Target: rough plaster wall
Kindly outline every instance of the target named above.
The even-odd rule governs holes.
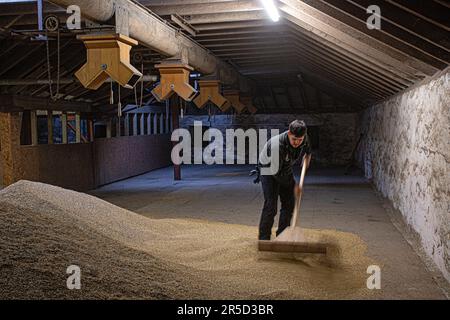
[[[188,129],[196,121],[202,121],[203,126],[219,129],[222,133],[225,141],[225,129],[236,129],[240,128],[246,130],[250,128],[261,129],[268,129],[270,135],[270,129],[279,129],[280,133],[287,130],[290,122],[296,119],[304,120],[308,126],[319,126],[319,148],[313,151],[314,164],[326,166],[339,165],[346,165],[351,155],[356,140],[355,135],[356,130],[357,114],[353,113],[328,113],[319,115],[303,114],[268,114],[246,115],[221,115],[209,117],[207,116],[185,116],[180,122],[180,127]]]
[[[358,151],[358,160],[367,177],[371,179],[382,194],[391,200],[395,208],[401,212],[405,220],[420,236],[424,249],[450,282],[450,92],[450,73],[449,72],[428,83],[395,97],[384,103],[370,108],[361,114],[361,130],[365,135]]]

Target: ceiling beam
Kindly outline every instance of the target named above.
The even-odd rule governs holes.
[[[36,16],[37,10],[37,6],[36,2],[17,2],[15,3],[1,3],[0,6],[1,10],[0,11],[0,16],[14,16],[26,14],[35,14]],[[44,9],[45,13],[64,12],[61,8],[46,1],[45,2]],[[37,24],[37,17],[35,17],[36,21]]]
[[[261,35],[234,37],[227,38],[219,39],[221,38],[209,39],[198,39],[197,41],[201,44],[208,47],[208,48],[216,44],[226,45],[227,44],[237,45],[242,44],[251,44],[262,41],[267,43],[272,42],[276,43],[277,41],[284,40],[288,40],[291,36],[285,33],[283,34],[273,34]]]
[[[172,27],[137,2],[126,0],[52,0],[50,1],[65,8],[70,5],[78,5],[83,16],[97,22],[106,22],[113,18],[116,8],[120,7],[127,11],[129,24],[128,28],[129,32],[129,36],[140,42],[141,44],[151,48],[169,57],[180,56],[185,52],[188,63],[198,71],[205,74],[219,73],[221,82],[226,84],[239,86],[242,90],[246,91],[250,89],[251,84],[244,78],[231,66],[223,62],[190,38],[179,33],[177,29]]]
[[[363,107],[367,104],[363,102],[369,97],[363,95],[358,92],[350,91],[339,82],[334,82],[325,76],[309,66],[302,66],[300,71],[293,74],[294,78],[303,86],[303,82],[307,82],[312,86],[320,87],[322,90],[335,97],[340,101],[344,101],[349,103],[353,106]],[[266,69],[259,72],[255,71],[253,72],[249,71],[244,73],[255,76],[262,75],[269,76],[272,82],[277,79],[277,77],[287,78],[285,74],[291,70],[285,70],[286,73],[281,73],[279,69]],[[260,81],[256,78],[257,83]]]
[[[348,56],[349,57],[380,70],[380,72],[399,77],[411,82],[412,83],[423,78],[422,74],[416,74],[416,71],[407,67],[405,68],[400,66],[387,65],[377,57],[375,57],[360,50],[356,50],[353,46],[345,43],[338,39],[312,27],[303,21],[287,13],[283,13],[284,17],[291,22],[294,29],[299,32],[312,39]]]
[[[250,51],[227,53],[216,53],[216,55],[224,59],[230,59],[238,57],[244,57],[248,56],[251,57],[261,55],[261,54],[272,55],[275,57],[280,54],[293,52],[292,51],[292,47],[283,47],[279,48],[271,48],[263,51],[255,49],[254,49]]]
[[[355,79],[353,75],[349,74],[344,68],[338,68],[323,61],[318,62],[315,57],[307,54],[297,52],[297,68],[301,68],[303,66],[310,66],[315,68],[319,70],[326,75],[334,77],[335,81],[345,84],[355,92],[360,92],[368,95],[369,96],[376,96],[381,98],[390,95],[387,92],[377,87],[372,86],[363,81],[359,79]]]
[[[279,7],[284,15],[291,18],[289,20],[308,30],[341,46],[349,48],[350,51],[358,51],[379,61],[390,68],[393,72],[400,70],[407,74],[410,74],[419,77],[430,76],[437,72],[438,69],[399,51],[331,17],[302,1],[292,0],[279,0],[284,4]]]
[[[292,45],[286,42],[287,43],[277,43],[275,47],[272,43],[253,44],[230,47],[231,48],[208,48],[211,50],[216,54],[226,53],[241,52],[265,50],[269,50],[275,48],[273,47],[279,48],[292,47]]]
[[[149,6],[167,6],[180,5],[201,4],[219,3],[224,2],[233,2],[237,0],[139,0],[139,1],[142,5]]]
[[[385,1],[406,11],[413,14],[418,17],[445,29],[445,30],[450,31],[448,15],[449,5],[445,4],[445,0],[441,2],[435,1],[422,1],[400,0],[385,0]]]
[[[218,43],[208,43],[207,47],[209,48],[207,49],[213,50],[217,48],[229,48],[244,47],[263,46],[265,45],[270,47],[286,44],[288,44],[290,39],[287,35],[283,37],[279,37],[270,39],[263,39],[255,41],[249,42],[250,41],[231,42],[225,43],[218,41],[216,42]]]
[[[246,22],[256,20],[263,20],[267,19],[266,13],[263,11],[249,11],[245,12],[219,13],[206,14],[186,15],[182,15],[184,19],[192,25],[198,30],[202,30],[202,28],[197,26],[197,24],[212,24],[230,22],[235,22],[242,21]]]
[[[161,16],[167,15],[176,14],[183,16],[194,15],[213,14],[222,13],[228,13],[254,11],[263,11],[264,9],[260,1],[246,0],[242,0],[238,1],[218,2],[211,2],[191,4],[166,5],[147,5],[153,12]]]
[[[30,56],[34,54],[39,50],[43,48],[43,42],[40,42],[35,44],[31,46],[26,46],[26,50],[25,50],[19,55],[11,55],[6,59],[4,59],[0,65],[0,76],[4,75],[5,74],[19,64],[25,60]]]
[[[396,23],[386,17],[398,16],[402,11],[381,1],[367,0],[358,0],[358,3],[352,1],[332,0],[313,1],[309,0],[302,1],[326,14],[367,35],[403,52],[408,55],[435,67],[441,69],[445,68],[450,58],[450,52],[444,47],[424,37],[417,32],[406,29],[399,21]],[[382,26],[380,30],[369,30],[366,25],[366,20],[368,16],[365,9],[371,5],[379,5],[382,13],[381,18],[381,22]],[[411,14],[403,19],[413,25]],[[431,25],[432,32],[434,28],[437,36],[439,36],[439,29]],[[447,34],[440,34],[440,41],[443,42]],[[416,25],[413,29],[420,28]],[[430,28],[430,24],[426,27]]]
[[[255,39],[280,37],[281,36],[285,36],[286,32],[282,32],[278,30],[272,30],[274,31],[268,30],[270,31],[264,31],[247,34],[225,34],[221,36],[210,36],[208,35],[194,38],[199,42],[204,43],[222,41],[246,40],[247,41]]]
[[[297,42],[293,44],[298,52],[303,53],[301,52],[307,53],[319,60],[330,63],[337,67],[344,67],[346,71],[353,74],[356,79],[360,78],[362,82],[363,81],[374,85],[374,86],[381,87],[393,93],[397,92],[398,90],[402,90],[406,87],[396,83],[390,83],[374,74],[371,73],[363,67],[355,65],[352,61],[349,62],[325,51],[317,50],[305,43]]]
[[[253,20],[249,21],[244,21],[226,22],[218,23],[210,24],[212,23],[204,24],[199,23],[194,26],[200,33],[212,30],[216,31],[219,30],[229,30],[243,28],[253,27],[278,26],[280,23],[273,23],[268,20]]]
[[[298,29],[300,27],[294,26],[295,33],[294,34],[299,41],[312,46],[316,48],[321,51],[328,52],[336,56],[345,61],[350,61],[350,62],[360,66],[361,68],[379,76],[391,83],[398,83],[404,86],[409,86],[415,82],[411,79],[406,79],[385,69],[378,65],[373,63],[369,60],[367,60],[362,57],[357,56],[331,43],[327,43],[320,38],[316,36],[310,36],[306,35]]]
[[[283,32],[289,29],[284,25],[273,25],[275,26],[253,27],[247,27],[230,29],[220,30],[205,31],[196,35],[196,39],[208,37],[219,37],[231,35],[252,34],[257,34],[263,32]]]
[[[26,110],[44,110],[67,111],[91,112],[92,108],[90,104],[85,103],[81,102],[73,102],[62,100],[54,101],[50,99],[18,95],[0,95],[1,107],[2,112],[8,112],[8,110],[15,110],[19,109]]]

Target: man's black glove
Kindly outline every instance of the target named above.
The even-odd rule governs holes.
[[[255,169],[250,172],[249,176],[253,176],[256,175],[255,179],[253,180],[254,181],[252,182],[256,184],[260,182],[260,170],[259,166],[256,166]]]

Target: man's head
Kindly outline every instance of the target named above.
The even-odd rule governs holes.
[[[301,120],[294,120],[294,121],[290,123],[289,127],[288,134],[289,141],[292,147],[297,148],[302,144],[306,136],[307,130],[307,128],[305,122]]]

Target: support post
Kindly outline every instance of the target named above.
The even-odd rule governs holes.
[[[81,118],[79,113],[77,113],[75,114],[76,128],[75,126],[76,132],[76,143],[81,143]]]
[[[91,119],[89,119],[88,122],[88,126],[89,134],[88,132],[89,137],[89,141],[92,142],[94,142],[94,121]]]
[[[153,119],[153,134],[158,134],[158,113],[155,113]]]
[[[170,111],[170,105],[169,100],[166,100],[165,113],[165,129],[164,133],[170,133],[170,115],[169,117]]]
[[[38,145],[38,137],[37,118],[37,113],[36,111],[32,111],[30,112],[31,126],[31,142],[33,146]]]
[[[130,130],[129,125],[130,123],[129,118],[129,114],[128,112],[125,116],[124,121],[124,132],[125,130],[124,134],[125,136],[129,136],[130,134]]]
[[[145,135],[145,113],[141,113],[140,116],[140,135]]]
[[[53,111],[49,110],[47,112],[47,123],[48,139],[47,143],[49,144],[53,144]]]
[[[120,137],[121,135],[121,117],[117,117],[116,120],[116,137]]]
[[[135,113],[132,115],[133,119],[133,136],[139,135],[138,134],[138,121],[137,117],[138,119],[138,115],[139,114]]]
[[[108,119],[107,121],[106,134],[106,138],[111,138],[112,136],[112,119]]]
[[[67,120],[67,114],[66,112],[62,112],[60,118],[61,116],[61,132],[62,144],[66,144],[68,143]]]
[[[152,133],[152,113],[148,113],[147,116],[147,135],[151,135]]]
[[[164,122],[165,122],[164,117],[164,113],[161,113],[160,116],[160,129],[159,127],[160,131],[159,129],[160,134],[164,134],[165,133],[165,129]]]

